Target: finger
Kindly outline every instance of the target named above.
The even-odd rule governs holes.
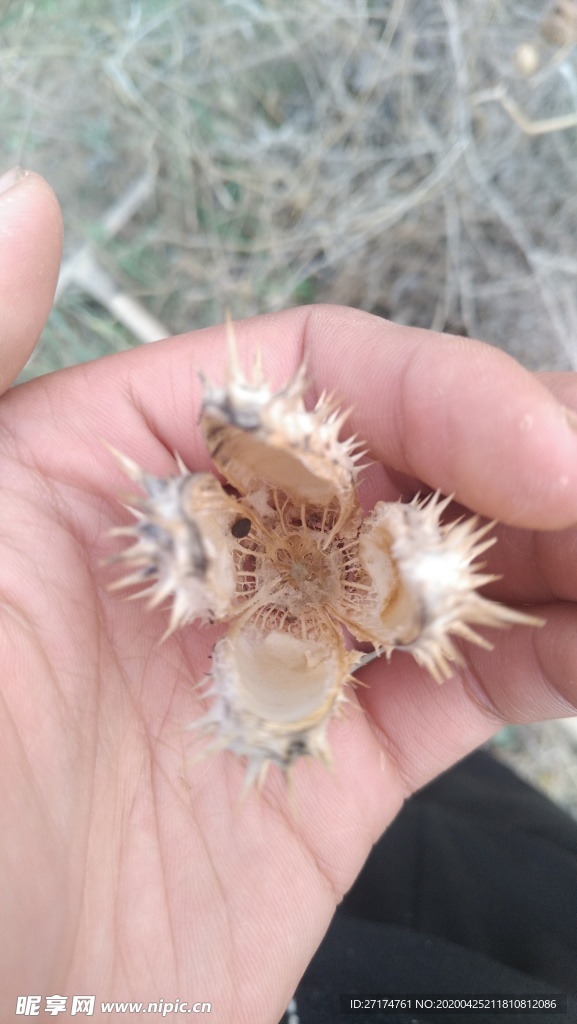
[[[546,621],[542,628],[515,628],[500,635],[493,652],[475,647],[467,651],[467,662],[473,676],[491,708],[503,722],[519,724],[577,715],[577,609],[570,603],[561,603],[535,609]]]
[[[15,169],[0,177],[0,393],[4,392],[13,382],[27,361],[44,326],[52,305],[60,264],[62,240],[62,227],[60,209],[54,193],[43,179],[32,172]]]
[[[496,600],[508,603],[542,603],[560,600],[577,602],[577,528],[548,532],[518,531],[498,525],[494,532],[497,542],[494,548],[485,556],[488,571],[499,575],[501,579],[485,589],[484,593]],[[534,375],[568,411],[569,419],[575,414],[574,423],[577,427],[577,372],[541,372]],[[466,510],[451,507],[451,517],[461,514]]]
[[[203,392],[200,373],[215,383],[224,383],[228,359],[225,325],[218,325],[61,371],[57,379],[43,376],[4,396],[0,415],[17,443],[32,449],[47,474],[68,480],[80,478],[97,492],[117,493],[127,479],[102,441],[133,457],[147,471],[160,475],[175,471],[174,452],[178,452],[190,470],[204,471],[213,467],[198,427]],[[296,372],[302,360],[304,324],[310,310],[302,308],[234,324],[242,367],[248,375],[259,347],[263,353],[264,373],[273,389],[280,389]],[[55,416],[53,392],[58,383],[58,408]],[[40,417],[44,426],[40,435],[36,425]]]
[[[577,714],[577,632],[575,628],[576,611],[565,604],[540,610],[547,616],[547,624],[541,629],[516,628],[498,635],[495,649],[491,652],[464,643],[461,649],[467,660],[467,667],[439,686],[422,670],[417,667],[409,654],[394,652],[388,665],[383,659],[368,666],[360,676],[370,687],[359,692],[359,698],[405,784],[408,793],[418,788],[484,742],[507,723],[517,724],[569,716]]]
[[[577,431],[571,426],[565,409],[542,383],[503,352],[482,343],[392,324],[372,317],[337,308],[320,308],[313,310],[306,326],[312,369],[329,389],[344,395],[356,410],[350,420],[359,434],[370,442],[372,453],[390,467],[412,475],[447,494],[455,492],[460,502],[488,516],[519,526],[547,529],[566,527],[577,521]]]
[[[353,406],[349,429],[368,441],[373,456],[396,471],[411,475],[446,493],[455,492],[463,505],[514,525],[547,529],[566,527],[577,521],[577,433],[569,424],[565,409],[537,379],[504,353],[481,343],[401,327],[357,311],[332,307],[317,307],[239,323],[235,328],[246,367],[256,347],[264,349],[265,369],[275,387],[283,383],[297,367],[304,351],[316,389],[333,391],[343,404]],[[197,356],[210,359],[210,373],[222,377],[226,359],[222,341],[207,331],[205,352]],[[147,409],[148,417],[156,404],[155,423],[160,424],[160,407],[154,401]],[[158,389],[158,372],[149,386]]]
[[[257,347],[263,350],[265,372],[274,388],[282,385],[295,371],[306,350],[309,372],[317,389],[333,390],[344,406],[353,405],[349,428],[368,440],[373,455],[398,472],[409,474],[446,493],[455,492],[463,505],[514,525],[544,529],[562,528],[577,522],[577,432],[570,426],[565,409],[542,384],[509,357],[488,345],[398,326],[369,315],[338,307],[307,307],[237,323],[235,330],[244,366],[248,368]],[[168,452],[178,450],[190,467],[208,468],[207,452],[196,428],[201,401],[201,390],[196,371],[201,370],[215,380],[223,380],[227,361],[225,330],[220,326],[163,342],[80,368],[67,376],[71,431],[85,435],[94,451],[105,423],[107,440],[140,461],[145,457],[152,472],[166,471]],[[49,458],[58,459],[60,455],[46,434]],[[60,408],[58,426],[61,435],[67,410]],[[99,402],[86,404],[87,385]],[[86,466],[86,452],[76,449]]]
[[[489,572],[502,577],[482,592],[494,599],[507,603],[543,603],[560,600],[577,602],[577,528],[549,532],[515,530],[507,527],[497,526],[494,531],[497,543],[484,557],[484,562]]]
[[[577,413],[577,373],[573,372],[541,372],[535,375],[539,380],[556,398],[560,402],[573,412]],[[577,419],[573,421],[577,426]]]

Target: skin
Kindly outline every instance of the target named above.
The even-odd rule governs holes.
[[[265,373],[275,386],[285,383],[306,354],[312,394],[333,390],[344,406],[353,405],[349,428],[368,440],[374,464],[360,490],[364,504],[437,487],[467,508],[499,521],[499,544],[484,557],[489,570],[507,575],[491,594],[545,616],[545,627],[492,631],[493,653],[463,644],[466,667],[440,688],[405,654],[367,666],[358,699],[363,708],[330,725],[334,772],[303,762],[296,766],[292,810],[280,775],[273,769],[261,795],[253,792],[239,804],[244,767],[228,752],[199,760],[197,738],[184,727],[207,709],[193,687],[206,672],[217,629],[189,627],[159,646],[168,617],[106,591],[119,573],[102,562],[122,547],[106,531],[131,520],[116,498],[133,489],[101,440],[106,440],[158,476],[175,472],[175,449],[192,470],[210,468],[196,425],[200,400],[199,370],[222,382],[226,360],[225,330],[220,325],[54,374],[7,390],[31,352],[49,312],[60,259],[61,231],[58,203],[43,179],[28,173],[0,196],[0,468],[0,821],[0,934],[0,1017],[11,1020],[19,994],[95,994],[97,1000],[210,1000],[212,1024],[270,1024],[279,1020],[343,893],[350,887],[371,847],[409,795],[507,724],[574,714],[577,700],[577,635],[573,602],[577,597],[577,452],[576,375],[531,375],[501,352],[477,342],[400,327],[355,310],[312,306],[245,321],[236,326],[241,362],[248,368],[258,345],[262,348]]]

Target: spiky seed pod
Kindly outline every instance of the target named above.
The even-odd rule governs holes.
[[[352,681],[350,671],[358,659],[357,652],[346,651],[341,633],[334,625],[309,610],[306,616],[291,615],[283,606],[263,607],[247,621],[243,619],[232,626],[227,636],[217,643],[213,652],[210,693],[214,700],[208,715],[197,724],[217,736],[217,745],[249,758],[254,776],[269,760],[286,769],[300,756],[312,756],[328,764],[330,760],[327,732],[328,723],[346,701],[345,684]]]
[[[296,505],[305,504],[318,509],[336,511],[338,527],[346,523],[356,506],[356,464],[363,454],[353,439],[339,443],[338,436],[348,413],[339,412],[331,400],[323,395],[312,411],[306,411],[303,398],[307,385],[304,365],[285,388],[275,394],[262,378],[258,366],[253,382],[247,382],[241,373],[233,349],[228,382],[224,387],[215,387],[205,381],[201,426],[212,460],[224,476],[242,495],[271,489],[288,496]]]
[[[228,635],[216,644],[207,692],[213,703],[199,725],[213,735],[214,745],[247,758],[249,783],[273,761],[286,770],[301,755],[329,761],[327,725],[344,703],[352,669],[363,661],[362,652],[345,649],[343,626],[359,641],[369,641],[378,652],[407,651],[439,681],[451,675],[451,662],[461,660],[454,636],[490,646],[474,627],[540,623],[536,618],[491,602],[476,592],[494,577],[483,574],[476,560],[493,542],[475,518],[446,524],[441,518],[450,500],[435,496],[408,504],[379,502],[364,524],[356,488],[359,443],[337,439],[345,418],[324,396],[312,411],[306,410],[304,368],[279,392],[271,391],[258,365],[251,383],[241,374],[231,335],[230,366],[225,387],[206,385],[200,426],[215,464],[240,496],[229,496],[211,474],[192,474],[180,463],[180,477],[162,480],[145,473],[125,456],[118,456],[129,476],[141,486],[145,496],[131,500],[135,523],[116,532],[131,537],[133,545],[119,557],[130,573],[115,586],[143,585],[153,607],[166,599],[172,604],[169,632],[198,618],[232,622]]]
[[[129,574],[111,585],[113,590],[133,586],[146,587],[134,596],[149,596],[149,607],[154,608],[167,599],[172,603],[168,633],[197,619],[208,621],[225,620],[243,608],[249,596],[247,586],[239,586],[237,566],[245,555],[242,539],[235,537],[235,525],[240,519],[238,503],[226,494],[216,478],[207,473],[189,473],[182,467],[180,476],[163,479],[142,472],[132,461],[121,456],[123,466],[143,489],[146,496],[132,498],[129,507],[136,519],[134,525],[112,531],[133,540],[132,545],[123,552],[119,559],[129,570]]]
[[[460,637],[490,649],[492,645],[474,630],[474,626],[502,627],[508,624],[541,625],[541,620],[484,598],[476,590],[497,578],[481,572],[475,560],[496,541],[486,537],[493,523],[479,526],[478,517],[441,524],[441,515],[451,500],[436,493],[420,500],[416,498],[409,504],[379,502],[361,528],[356,557],[350,564],[352,575],[364,589],[360,593],[345,586],[345,601],[341,607],[343,620],[358,640],[369,641],[389,654],[395,649],[405,649],[440,682],[453,674],[452,661],[462,661],[451,636]]]

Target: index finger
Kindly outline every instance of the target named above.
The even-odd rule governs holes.
[[[373,456],[391,468],[413,476],[446,494],[454,493],[459,502],[476,511],[515,526],[542,529],[561,529],[577,522],[577,433],[570,413],[537,378],[502,351],[476,341],[398,325],[352,310],[322,307],[314,309],[306,325],[306,345],[315,379],[354,407],[350,422],[361,438],[367,439]]]
[[[561,529],[577,522],[577,432],[571,425],[568,411],[537,378],[504,353],[482,343],[393,324],[369,314],[340,307],[312,306],[235,323],[241,363],[248,371],[257,348],[262,349],[265,374],[274,388],[285,385],[305,356],[315,391],[329,390],[344,407],[354,407],[343,434],[355,432],[369,444],[372,456],[394,470],[411,475],[486,516],[517,526],[544,529]],[[191,468],[208,469],[207,451],[196,427],[202,400],[198,369],[215,382],[224,382],[227,360],[225,329],[221,326],[152,344],[67,371],[60,389],[68,401],[59,404],[58,419],[46,416],[41,440],[36,432],[32,438],[52,464],[62,457],[67,471],[73,458],[87,471],[86,444],[104,460],[98,437],[105,438],[154,473],[166,473],[168,452],[178,451]],[[20,433],[31,432],[45,388],[41,379],[18,397],[23,414],[29,401],[35,416],[20,418]],[[76,443],[62,455],[61,435],[68,428]]]

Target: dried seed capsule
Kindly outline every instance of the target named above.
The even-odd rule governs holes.
[[[298,617],[280,605],[269,605],[232,626],[227,636],[217,643],[213,652],[210,693],[214,699],[209,715],[196,724],[218,736],[217,744],[249,759],[250,780],[268,762],[274,762],[286,769],[300,756],[312,756],[329,764],[330,754],[326,735],[328,723],[346,701],[345,686],[352,681],[349,671],[358,660],[356,652],[347,651],[339,630],[319,616]]]
[[[324,510],[336,510],[339,525],[344,524],[357,506],[356,490],[357,462],[363,454],[353,439],[340,443],[338,436],[348,413],[339,413],[332,402],[323,396],[312,411],[307,411],[302,398],[307,387],[304,366],[286,387],[275,394],[263,380],[258,369],[252,383],[246,381],[233,354],[227,385],[217,388],[205,382],[201,426],[211,458],[224,476],[243,496],[264,489],[286,494],[296,506],[302,503]]]
[[[353,575],[363,588],[360,593],[345,585],[345,598],[341,608],[343,620],[358,639],[369,641],[389,654],[395,648],[406,650],[440,682],[453,674],[452,661],[462,661],[451,637],[459,636],[485,647],[493,646],[475,631],[474,626],[500,627],[508,624],[541,625],[541,620],[484,598],[475,591],[496,578],[483,573],[472,563],[496,541],[486,536],[493,523],[479,527],[477,517],[444,524],[440,522],[442,513],[451,500],[435,494],[422,500],[416,499],[409,504],[379,502],[361,528]]]
[[[491,647],[474,627],[541,623],[536,618],[489,601],[476,590],[494,578],[481,572],[475,561],[493,542],[475,518],[445,524],[440,519],[450,500],[437,495],[408,504],[379,502],[364,523],[356,489],[360,445],[354,439],[338,440],[345,417],[323,396],[311,412],[304,406],[305,369],[277,393],[263,379],[258,366],[251,384],[242,376],[232,341],[229,374],[224,388],[206,384],[201,425],[213,462],[240,496],[230,496],[210,474],[190,474],[180,462],[181,476],[162,480],[144,473],[131,460],[119,455],[123,467],[146,493],[130,503],[137,522],[114,532],[131,537],[133,545],[119,557],[131,572],[115,586],[145,585],[152,607],[167,599],[172,604],[168,633],[197,619],[232,621],[228,634],[214,648],[209,689],[213,705],[199,724],[214,735],[215,745],[247,758],[249,783],[272,761],[286,770],[301,755],[329,761],[327,726],[344,703],[351,670],[362,661],[361,651],[347,650],[343,637],[343,626],[360,642],[369,641],[378,652],[407,651],[439,681],[452,675],[451,662],[461,660],[454,636]]]
[[[128,575],[112,585],[113,589],[145,584],[147,588],[135,596],[149,596],[149,607],[155,607],[167,598],[173,603],[168,633],[196,619],[211,621],[226,619],[241,610],[247,598],[247,590],[238,588],[236,565],[244,553],[234,535],[233,526],[238,519],[238,505],[211,474],[181,472],[181,476],[162,479],[143,473],[133,462],[122,457],[124,466],[145,491],[145,497],[133,497],[130,507],[137,520],[133,525],[115,532],[131,538],[134,542],[119,558],[129,569]]]

